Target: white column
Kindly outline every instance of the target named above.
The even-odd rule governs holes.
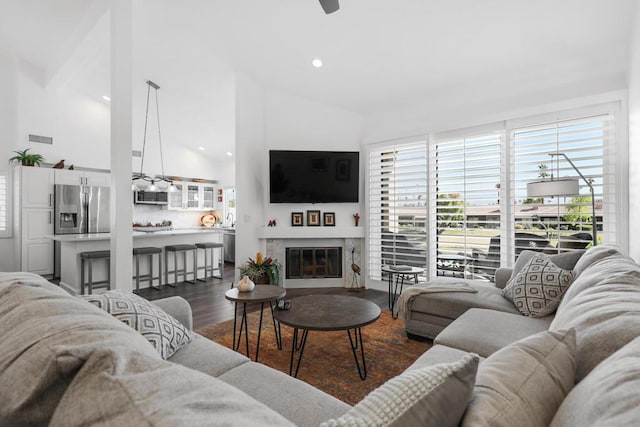
[[[111,0],[111,7],[111,239],[110,243],[111,257],[111,289],[117,288],[127,292],[132,291],[132,203],[131,188],[132,166],[131,154],[132,150],[132,15],[132,0]]]

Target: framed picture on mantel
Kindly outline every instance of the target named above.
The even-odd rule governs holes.
[[[326,226],[335,226],[335,213],[333,212],[324,212],[323,215],[323,225]]]
[[[318,210],[308,210],[307,213],[307,225],[310,226],[320,226],[320,211]]]
[[[291,214],[291,226],[296,227],[300,227],[304,225],[303,220],[303,213],[301,212],[294,212],[292,213]]]

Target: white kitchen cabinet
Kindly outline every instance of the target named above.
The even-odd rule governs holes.
[[[110,174],[108,173],[84,171],[69,170],[63,169],[55,169],[55,184],[76,185],[84,185],[93,186],[110,187]]]
[[[53,235],[54,230],[53,208],[28,208],[23,205],[21,212],[21,271],[26,271],[44,275],[48,275],[53,274],[54,263],[53,246],[53,241],[43,236],[49,235]],[[21,193],[26,196],[25,187]]]
[[[43,236],[53,234],[54,220],[53,200],[55,176],[54,169],[34,167],[19,167],[18,192],[15,199],[19,205],[19,227],[16,235],[19,239],[19,246],[20,270],[45,275],[53,274],[54,262],[53,241]]]
[[[177,191],[169,193],[168,199],[168,210],[192,210],[199,211],[216,209],[216,187],[214,184],[191,182],[182,181],[184,182],[174,182]]]
[[[20,175],[22,208],[45,208],[43,209],[53,208],[54,174],[54,170],[49,168],[31,167],[20,167]]]

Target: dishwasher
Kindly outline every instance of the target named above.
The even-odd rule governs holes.
[[[231,262],[235,263],[235,230],[225,230],[223,234],[224,254],[224,262]]]

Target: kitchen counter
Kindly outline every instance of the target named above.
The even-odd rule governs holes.
[[[203,227],[199,228],[177,229],[169,230],[148,232],[136,231],[132,231],[133,238],[136,239],[142,237],[147,238],[173,236],[180,235],[222,233],[234,231],[236,230],[234,229],[223,227],[214,227],[208,228]],[[111,234],[109,233],[94,233],[92,234],[77,234],[55,235],[50,235],[44,236],[55,241],[66,242],[97,241],[110,240]]]
[[[79,253],[87,251],[109,250],[111,234],[107,233],[87,234],[48,235],[47,238],[60,242],[60,286],[72,294],[76,295],[80,293],[80,271],[81,266]],[[179,229],[150,232],[132,231],[133,241],[133,247],[154,247],[163,248],[168,245],[193,244],[204,242],[212,242],[223,243],[224,236],[230,233],[235,233],[235,229],[227,227],[201,227],[197,228]],[[106,263],[99,262],[94,264],[94,276],[98,281],[106,277]],[[140,257],[140,264],[141,274],[146,274],[148,266],[146,257]],[[198,266],[204,266],[204,251],[198,251]],[[125,289],[132,285],[118,286],[112,284],[111,289]],[[218,252],[214,252],[214,264],[218,262]],[[204,276],[204,271],[200,270],[198,274],[199,279]],[[173,257],[169,257],[169,261],[173,270]],[[164,257],[163,253],[163,269],[162,276],[164,285]],[[143,282],[140,287],[147,287],[149,283]],[[156,261],[153,266],[155,271],[158,266]],[[173,275],[169,275],[170,281],[173,282]],[[190,267],[192,261],[188,261]]]

